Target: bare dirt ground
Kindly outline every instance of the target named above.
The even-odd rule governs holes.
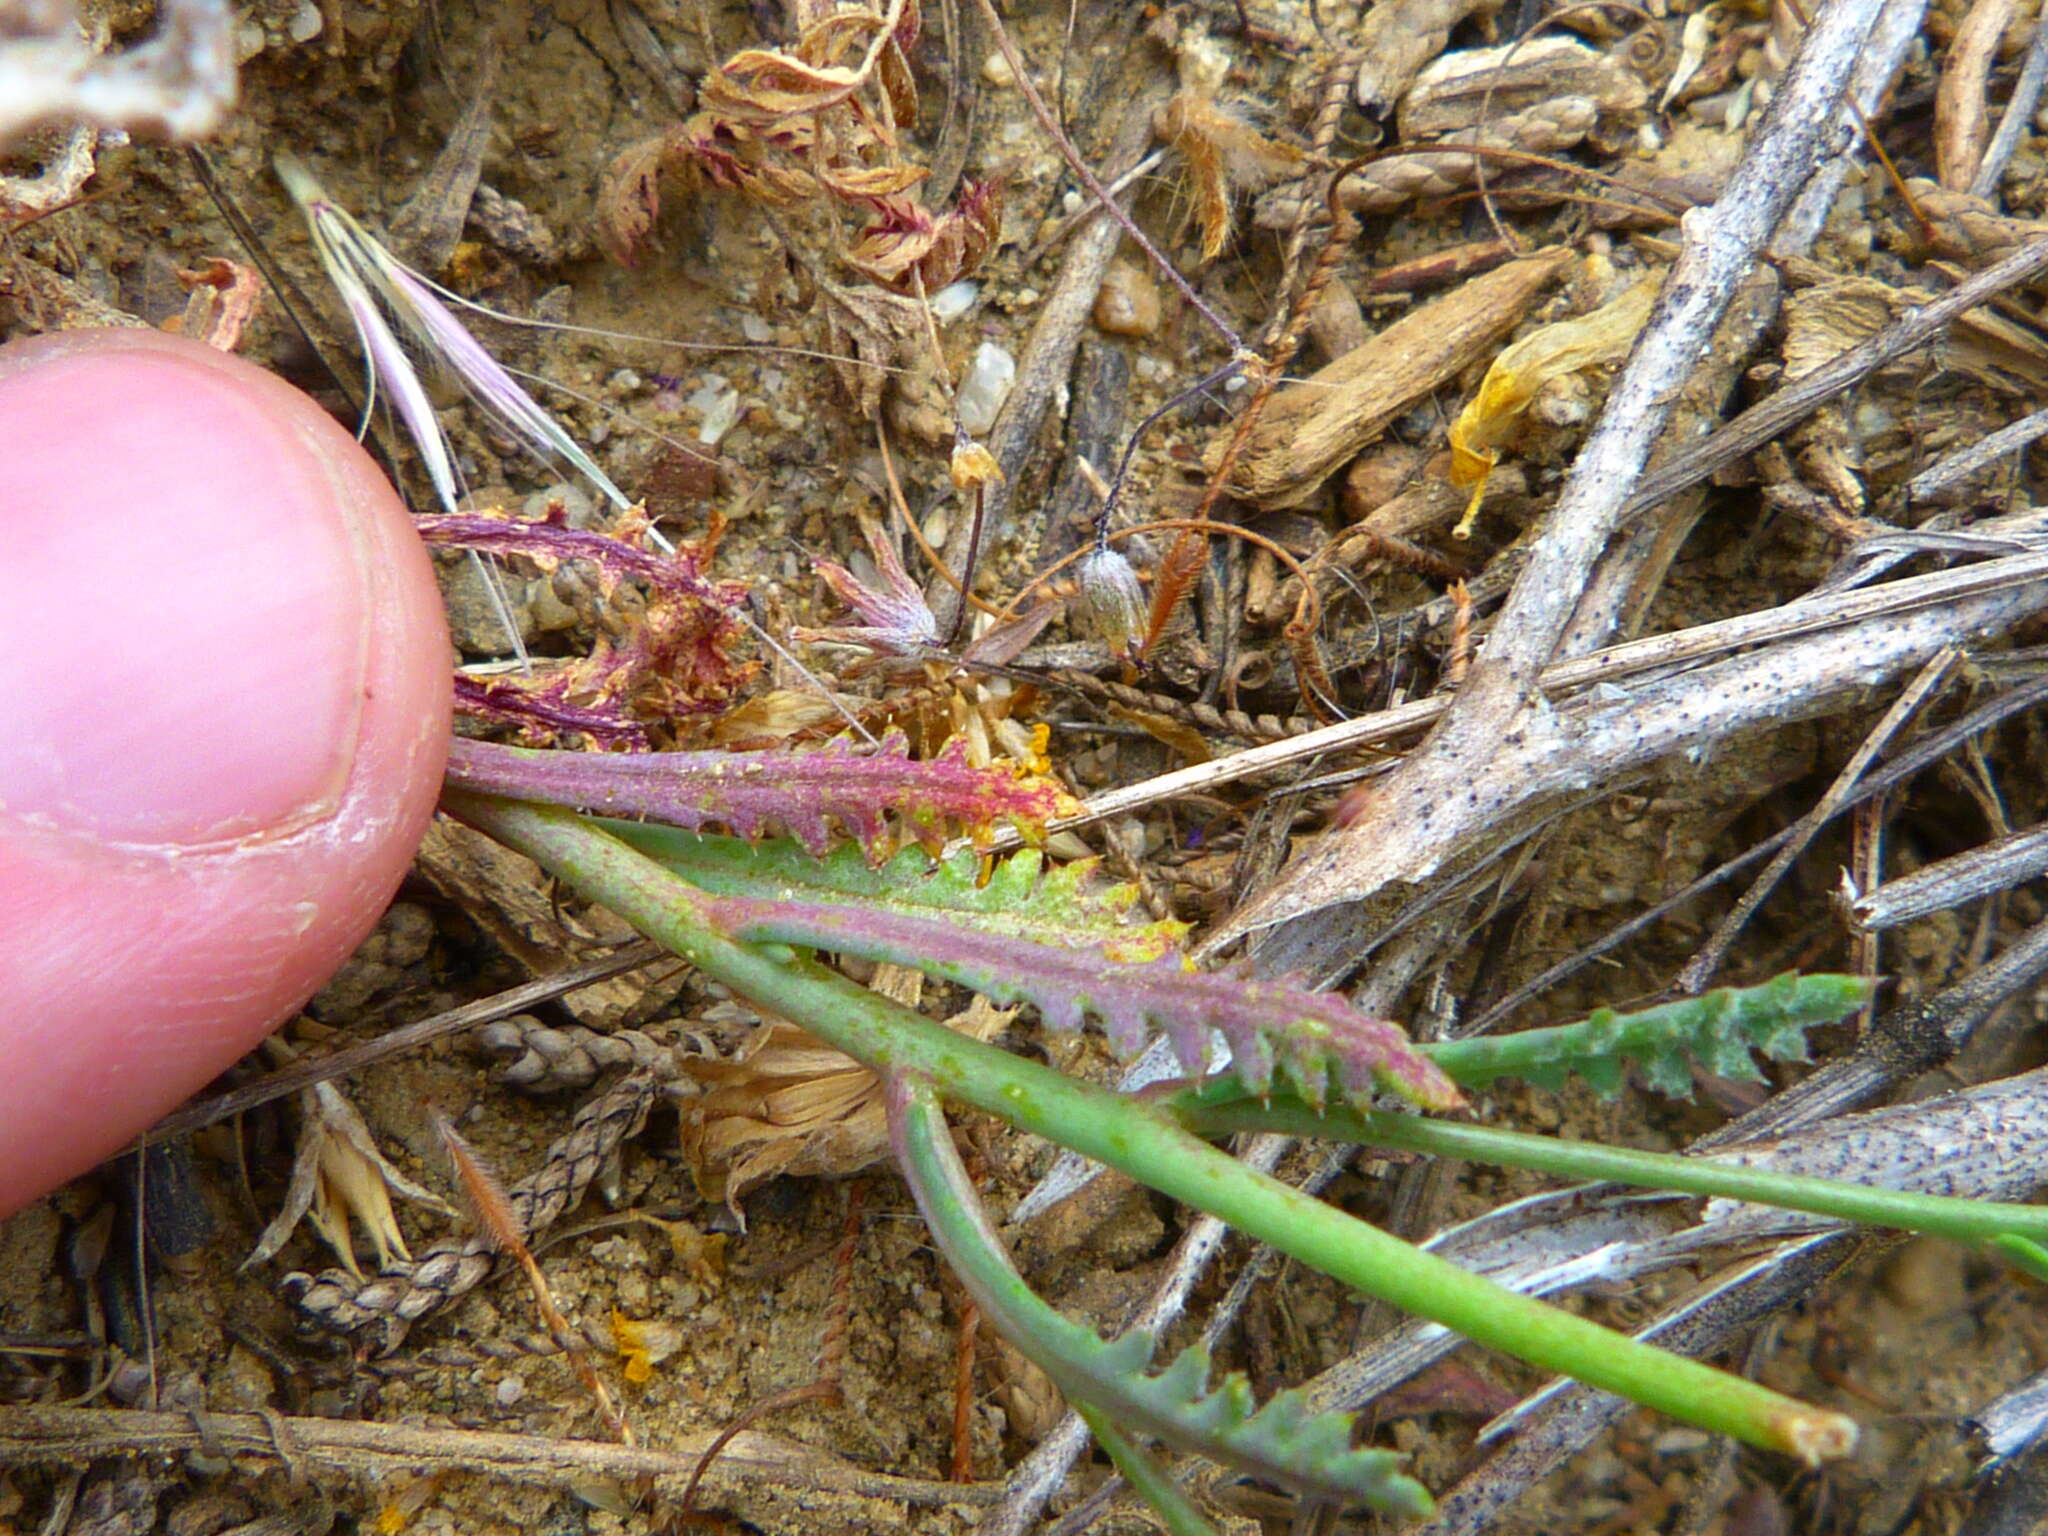
[[[465,298],[558,331],[478,322],[498,351],[655,518],[685,539],[723,522],[715,572],[742,581],[771,633],[840,612],[816,559],[865,559],[858,519],[891,517],[891,475],[926,543],[962,565],[973,521],[947,482],[956,413],[985,348],[1023,363],[995,429],[971,420],[1009,476],[992,503],[977,588],[998,605],[1084,539],[1097,502],[1078,461],[1109,478],[1147,416],[1180,400],[1141,440],[1120,522],[1190,515],[1259,382],[1184,395],[1230,348],[1098,218],[973,5],[930,6],[910,57],[921,110],[899,156],[931,168],[917,196],[930,213],[999,178],[999,236],[941,326],[899,326],[844,206],[775,201],[673,169],[637,224],[615,161],[691,118],[707,72],[736,49],[789,43],[799,19],[771,0],[261,0],[237,14],[242,101],[200,162],[181,148],[104,142],[74,201],[14,228],[0,245],[0,312],[9,334],[90,322],[200,324],[185,273],[253,261],[230,207],[271,265],[240,346],[346,415],[350,349],[298,216],[269,169],[288,150],[333,196]],[[0,1531],[645,1532],[714,1517],[730,1529],[826,1533],[966,1530],[1003,1499],[1003,1479],[1058,1416],[1031,1368],[988,1341],[963,1343],[960,1298],[885,1162],[873,1128],[836,1101],[789,1109],[801,1122],[738,1176],[691,1131],[688,1081],[606,1163],[540,1260],[563,1309],[610,1349],[615,1382],[643,1447],[693,1455],[744,1411],[816,1381],[835,1360],[839,1399],[785,1405],[754,1423],[681,1512],[625,1464],[551,1461],[543,1446],[604,1438],[573,1373],[548,1347],[517,1277],[499,1276],[416,1325],[394,1350],[312,1328],[279,1287],[336,1262],[309,1226],[241,1267],[284,1199],[304,1112],[295,1098],[173,1143],[155,1184],[195,1229],[134,1251],[132,1172],[109,1168],[0,1226],[0,1445],[11,1411],[69,1403],[172,1410],[188,1440],[129,1441],[113,1416],[60,1453],[0,1453]],[[1469,354],[1380,359],[1365,382],[1323,380],[1379,422],[1316,459],[1316,400],[1274,396],[1280,427],[1204,515],[1244,523],[1312,566],[1312,650],[1284,627],[1298,609],[1286,565],[1254,545],[1212,540],[1187,602],[1141,672],[1117,665],[1080,621],[1062,617],[1006,674],[879,683],[845,672],[846,655],[804,657],[927,745],[966,727],[1010,751],[1040,722],[1054,770],[1082,797],[1418,699],[1452,694],[1549,516],[1641,316],[1531,384],[1536,404],[1502,432],[1486,503],[1462,538],[1468,491],[1445,481],[1447,430],[1509,338],[1598,311],[1670,269],[1679,211],[1712,202],[1805,28],[1794,4],[1582,11],[1541,34],[1577,49],[1481,99],[1410,93],[1398,119],[1350,88],[1413,40],[1417,62],[1506,42],[1544,7],[1404,5],[1391,42],[1345,4],[1011,5],[1009,28],[1087,161],[1107,177],[1159,149],[1126,195],[1206,305],[1267,349],[1323,249],[1321,212],[1297,219],[1303,172],[1379,146],[1474,131],[1499,154],[1362,194],[1288,376],[1304,378],[1520,251],[1562,251],[1555,272],[1506,301]],[[1928,1240],[1871,1243],[1822,1285],[1781,1299],[1715,1357],[1869,1427],[1847,1463],[1811,1471],[1631,1413],[1500,1512],[1458,1529],[1616,1533],[2020,1530],[1987,1516],[1971,1417],[2048,1362],[2038,1287],[1991,1260]],[[1318,972],[1423,1033],[1449,1031],[1808,813],[1920,665],[1850,679],[1735,734],[1710,699],[1692,739],[1524,806],[1464,863],[1360,892],[1258,963]],[[2022,287],[1685,493],[1684,511],[1635,524],[1612,636],[1661,635],[1790,602],[1897,532],[2019,517],[2037,481],[2024,449],[1938,497],[1908,498],[1911,476],[2027,412],[2048,376],[2037,289]],[[1856,163],[1739,338],[1724,330],[1683,409],[1711,423],[1781,387],[2034,233],[2048,184],[2030,116],[1989,200],[1962,206],[1952,89],[2000,112],[2036,27],[2033,7],[1941,4],[1870,116],[1920,210],[1852,143]],[[1828,824],[1725,953],[1716,984],[1790,969],[1876,969],[1890,1007],[1941,996],[2044,916],[2024,883],[1884,933],[1850,933],[1836,892],[1845,868],[1893,877],[2039,821],[2045,806],[2039,712],[2018,712]],[[302,1050],[350,1045],[561,969],[621,935],[603,914],[559,907],[529,870],[450,830],[422,861],[379,933],[287,1033]],[[1300,873],[1292,863],[1351,787],[1325,780],[1414,747],[1420,731],[1242,778],[1224,776],[1066,835],[1199,936]],[[352,1074],[339,1084],[378,1147],[412,1178],[445,1188],[423,1104],[448,1109],[508,1181],[544,1167],[605,1077],[570,1066],[516,1092],[498,1079],[531,1041],[459,1035]],[[1187,1213],[1108,1179],[1012,1235],[1033,1284],[1068,1311],[1112,1329],[1167,1267]],[[1390,1319],[1315,1273],[1275,1264],[1244,1298],[1219,1354],[1266,1393],[1366,1351]],[[1541,1381],[1526,1369],[1465,1349],[1367,1411],[1379,1440],[1447,1489],[1484,1465],[1479,1427]],[[526,1011],[572,1056],[579,1028],[730,1058],[748,1048],[759,1017],[697,982],[650,967]],[[1763,1085],[1700,1076],[1694,1101],[1500,1088],[1485,1117],[1573,1138],[1675,1149],[1810,1070],[1774,1065]],[[1515,1007],[1507,1028],[1666,993],[1748,885],[1748,873],[1662,913]],[[1363,1158],[1334,1175],[1328,1197],[1418,1238],[1553,1182],[1462,1166],[1434,1171]],[[1937,733],[2038,666],[2031,608],[1958,637],[1968,653],[1935,681],[1902,745]],[[785,660],[754,651],[745,714],[663,723],[660,745],[751,744],[833,729]],[[453,405],[444,412],[473,504],[537,514],[590,501]],[[505,576],[527,643],[545,665],[618,628],[592,582],[512,568]],[[1889,1085],[1892,1098],[2003,1077],[2037,1064],[2039,1005],[2028,985],[1953,1059]],[[1639,1324],[1712,1278],[1728,1256],[1597,1289],[1571,1303],[1615,1325]],[[209,1433],[209,1415],[384,1426],[387,1438],[319,1452]],[[1049,1163],[1026,1138],[969,1122],[985,1192],[998,1213]],[[466,562],[444,567],[458,645],[473,669],[503,662],[503,630]],[[1331,1529],[1255,1488],[1221,1485],[1211,1505],[1242,1530]],[[1017,1018],[1003,1039],[1101,1077],[1115,1065]],[[1241,1242],[1188,1304],[1191,1333],[1254,1257]],[[448,1219],[400,1201],[398,1223],[417,1246]],[[13,172],[52,163],[60,132],[17,145]],[[1175,538],[1160,532],[1127,546],[1148,580]],[[1965,556],[1930,541],[1903,549],[1928,572]],[[117,38],[145,29],[149,7],[101,12]],[[1084,1455],[1056,1513],[1109,1470]],[[1158,1529],[1118,1503],[1091,1528]],[[381,434],[405,486],[427,505],[413,464]],[[1815,1036],[1817,1055],[1846,1056],[1851,1028]],[[1292,1177],[1323,1171],[1318,1151],[1289,1156]]]

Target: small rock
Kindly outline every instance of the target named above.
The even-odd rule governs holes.
[[[1149,273],[1130,262],[1116,261],[1108,268],[1095,300],[1093,318],[1098,328],[1109,334],[1148,338],[1157,332],[1161,324],[1162,310],[1159,292]]]
[[[979,297],[979,286],[971,281],[961,280],[948,285],[930,297],[929,306],[934,319],[939,325],[945,325],[961,317],[973,308]]]
[[[981,68],[982,79],[991,86],[998,88],[1007,88],[1016,84],[1016,74],[1006,57],[999,51],[987,56]]]
[[[705,374],[699,388],[685,402],[687,408],[695,410],[700,414],[700,423],[696,433],[698,441],[708,446],[716,446],[739,420],[740,398],[737,390],[730,386],[723,376],[716,374]]]
[[[984,342],[977,349],[958,387],[956,405],[959,424],[970,436],[980,437],[991,429],[1013,383],[1016,373],[1016,362],[1009,352],[994,342]]]

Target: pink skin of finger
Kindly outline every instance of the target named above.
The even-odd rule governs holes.
[[[377,922],[430,819],[450,735],[450,646],[432,570],[402,502],[360,445],[311,400],[256,366],[189,341],[141,329],[57,333],[0,347],[0,897],[0,1217],[110,1156],[255,1044],[325,982]]]

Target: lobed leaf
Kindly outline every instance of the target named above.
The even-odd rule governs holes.
[[[1718,1076],[1751,1081],[1763,1079],[1752,1053],[1783,1061],[1806,1061],[1805,1031],[1841,1019],[1867,1003],[1877,987],[1872,979],[1848,975],[1787,973],[1759,986],[1723,989],[1626,1015],[1604,1008],[1578,1023],[1499,1036],[1437,1043],[1420,1048],[1430,1061],[1462,1085],[1477,1088],[1506,1075],[1556,1090],[1571,1073],[1582,1077],[1604,1098],[1613,1098],[1622,1086],[1626,1065],[1636,1064],[1648,1085],[1675,1098],[1692,1096],[1691,1062]]]
[[[1453,1081],[1414,1046],[1398,1024],[1365,1016],[1340,996],[1228,973],[1193,971],[1181,954],[1141,931],[1114,941],[1067,947],[968,926],[948,917],[797,898],[720,897],[708,904],[710,919],[736,939],[784,943],[896,962],[983,993],[1000,1003],[1031,1002],[1053,1029],[1076,1030],[1089,1015],[1102,1023],[1112,1048],[1125,1057],[1135,1053],[1155,1030],[1167,1033],[1185,1072],[1203,1074],[1212,1029],[1232,1046],[1235,1072],[1255,1092],[1263,1092],[1279,1073],[1299,1097],[1320,1109],[1334,1084],[1346,1102],[1369,1108],[1375,1089],[1391,1091],[1423,1108],[1448,1111],[1464,1102]]]
[[[1129,956],[1166,954],[1187,927],[1173,919],[1134,927],[1129,918],[1138,890],[1129,883],[1109,884],[1096,878],[1099,861],[1091,858],[1049,866],[1037,850],[1025,849],[989,865],[969,848],[935,863],[919,849],[907,848],[880,864],[872,864],[848,843],[817,859],[794,840],[747,841],[644,823],[606,821],[604,829],[702,889],[715,895],[804,900],[822,908],[932,916],[949,915],[953,921],[1032,943],[1073,948],[1096,947]]]
[[[1069,796],[1051,779],[1018,775],[1006,766],[974,767],[967,760],[965,739],[955,739],[936,760],[910,760],[905,739],[898,733],[870,754],[841,742],[813,751],[728,753],[711,751],[622,754],[537,751],[458,739],[451,747],[447,781],[459,788],[599,812],[652,817],[692,831],[718,823],[747,838],[779,824],[816,855],[830,843],[828,824],[837,821],[872,855],[879,853],[891,815],[923,834],[957,823],[979,832],[1005,821],[1030,834],[1070,806]]]
[[[1211,1389],[1208,1350],[1196,1345],[1176,1358],[1158,1375],[1145,1374],[1156,1348],[1152,1334],[1134,1330],[1111,1342],[1063,1316],[1032,1292],[1012,1266],[983,1214],[930,1089],[896,1080],[890,1087],[891,1130],[901,1164],[934,1237],[982,1310],[1000,1332],[1051,1376],[1068,1398],[1098,1411],[1120,1430],[1144,1434],[1303,1494],[1420,1518],[1434,1512],[1429,1492],[1400,1470],[1401,1453],[1352,1446],[1353,1416],[1344,1412],[1312,1413],[1301,1390],[1287,1391],[1258,1408],[1246,1378],[1234,1372]]]

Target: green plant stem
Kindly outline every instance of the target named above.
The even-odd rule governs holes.
[[[2048,1207],[1922,1194],[1744,1167],[1726,1161],[1573,1142],[1485,1126],[1386,1112],[1356,1112],[1339,1107],[1320,1114],[1298,1099],[1276,1097],[1264,1105],[1227,1085],[1186,1091],[1155,1101],[1189,1130],[1208,1137],[1255,1131],[1351,1142],[1651,1189],[1740,1200],[1854,1222],[1924,1233],[1968,1244],[1985,1243],[2007,1235],[2048,1242]]]
[[[987,1322],[1046,1372],[1071,1404],[1088,1404],[1091,1429],[1102,1419],[1118,1433],[1151,1437],[1312,1498],[1367,1505],[1383,1512],[1423,1519],[1436,1511],[1427,1489],[1400,1470],[1406,1457],[1388,1449],[1353,1447],[1353,1417],[1345,1412],[1311,1416],[1299,1392],[1284,1393],[1259,1410],[1241,1377],[1212,1385],[1208,1352],[1198,1344],[1155,1375],[1147,1373],[1157,1342],[1147,1333],[1130,1333],[1109,1344],[1035,1295],[1011,1263],[959,1158],[933,1087],[902,1073],[886,1082],[891,1149],[936,1243]]]
[[[452,813],[522,853],[706,973],[879,1072],[916,1074],[942,1093],[1115,1168],[1361,1291],[1485,1345],[1704,1428],[1814,1463],[1854,1448],[1855,1423],[1723,1372],[1645,1345],[1471,1274],[1240,1164],[1178,1126],[1168,1115],[950,1031],[790,951],[743,945],[718,932],[704,916],[703,900],[681,879],[566,810],[451,791],[443,802]]]
[[[1070,1406],[1081,1416],[1100,1445],[1106,1450],[1124,1479],[1143,1498],[1166,1527],[1170,1536],[1220,1536],[1219,1532],[1173,1478],[1168,1470],[1140,1443],[1123,1434],[1105,1414],[1086,1403],[1070,1399]]]

